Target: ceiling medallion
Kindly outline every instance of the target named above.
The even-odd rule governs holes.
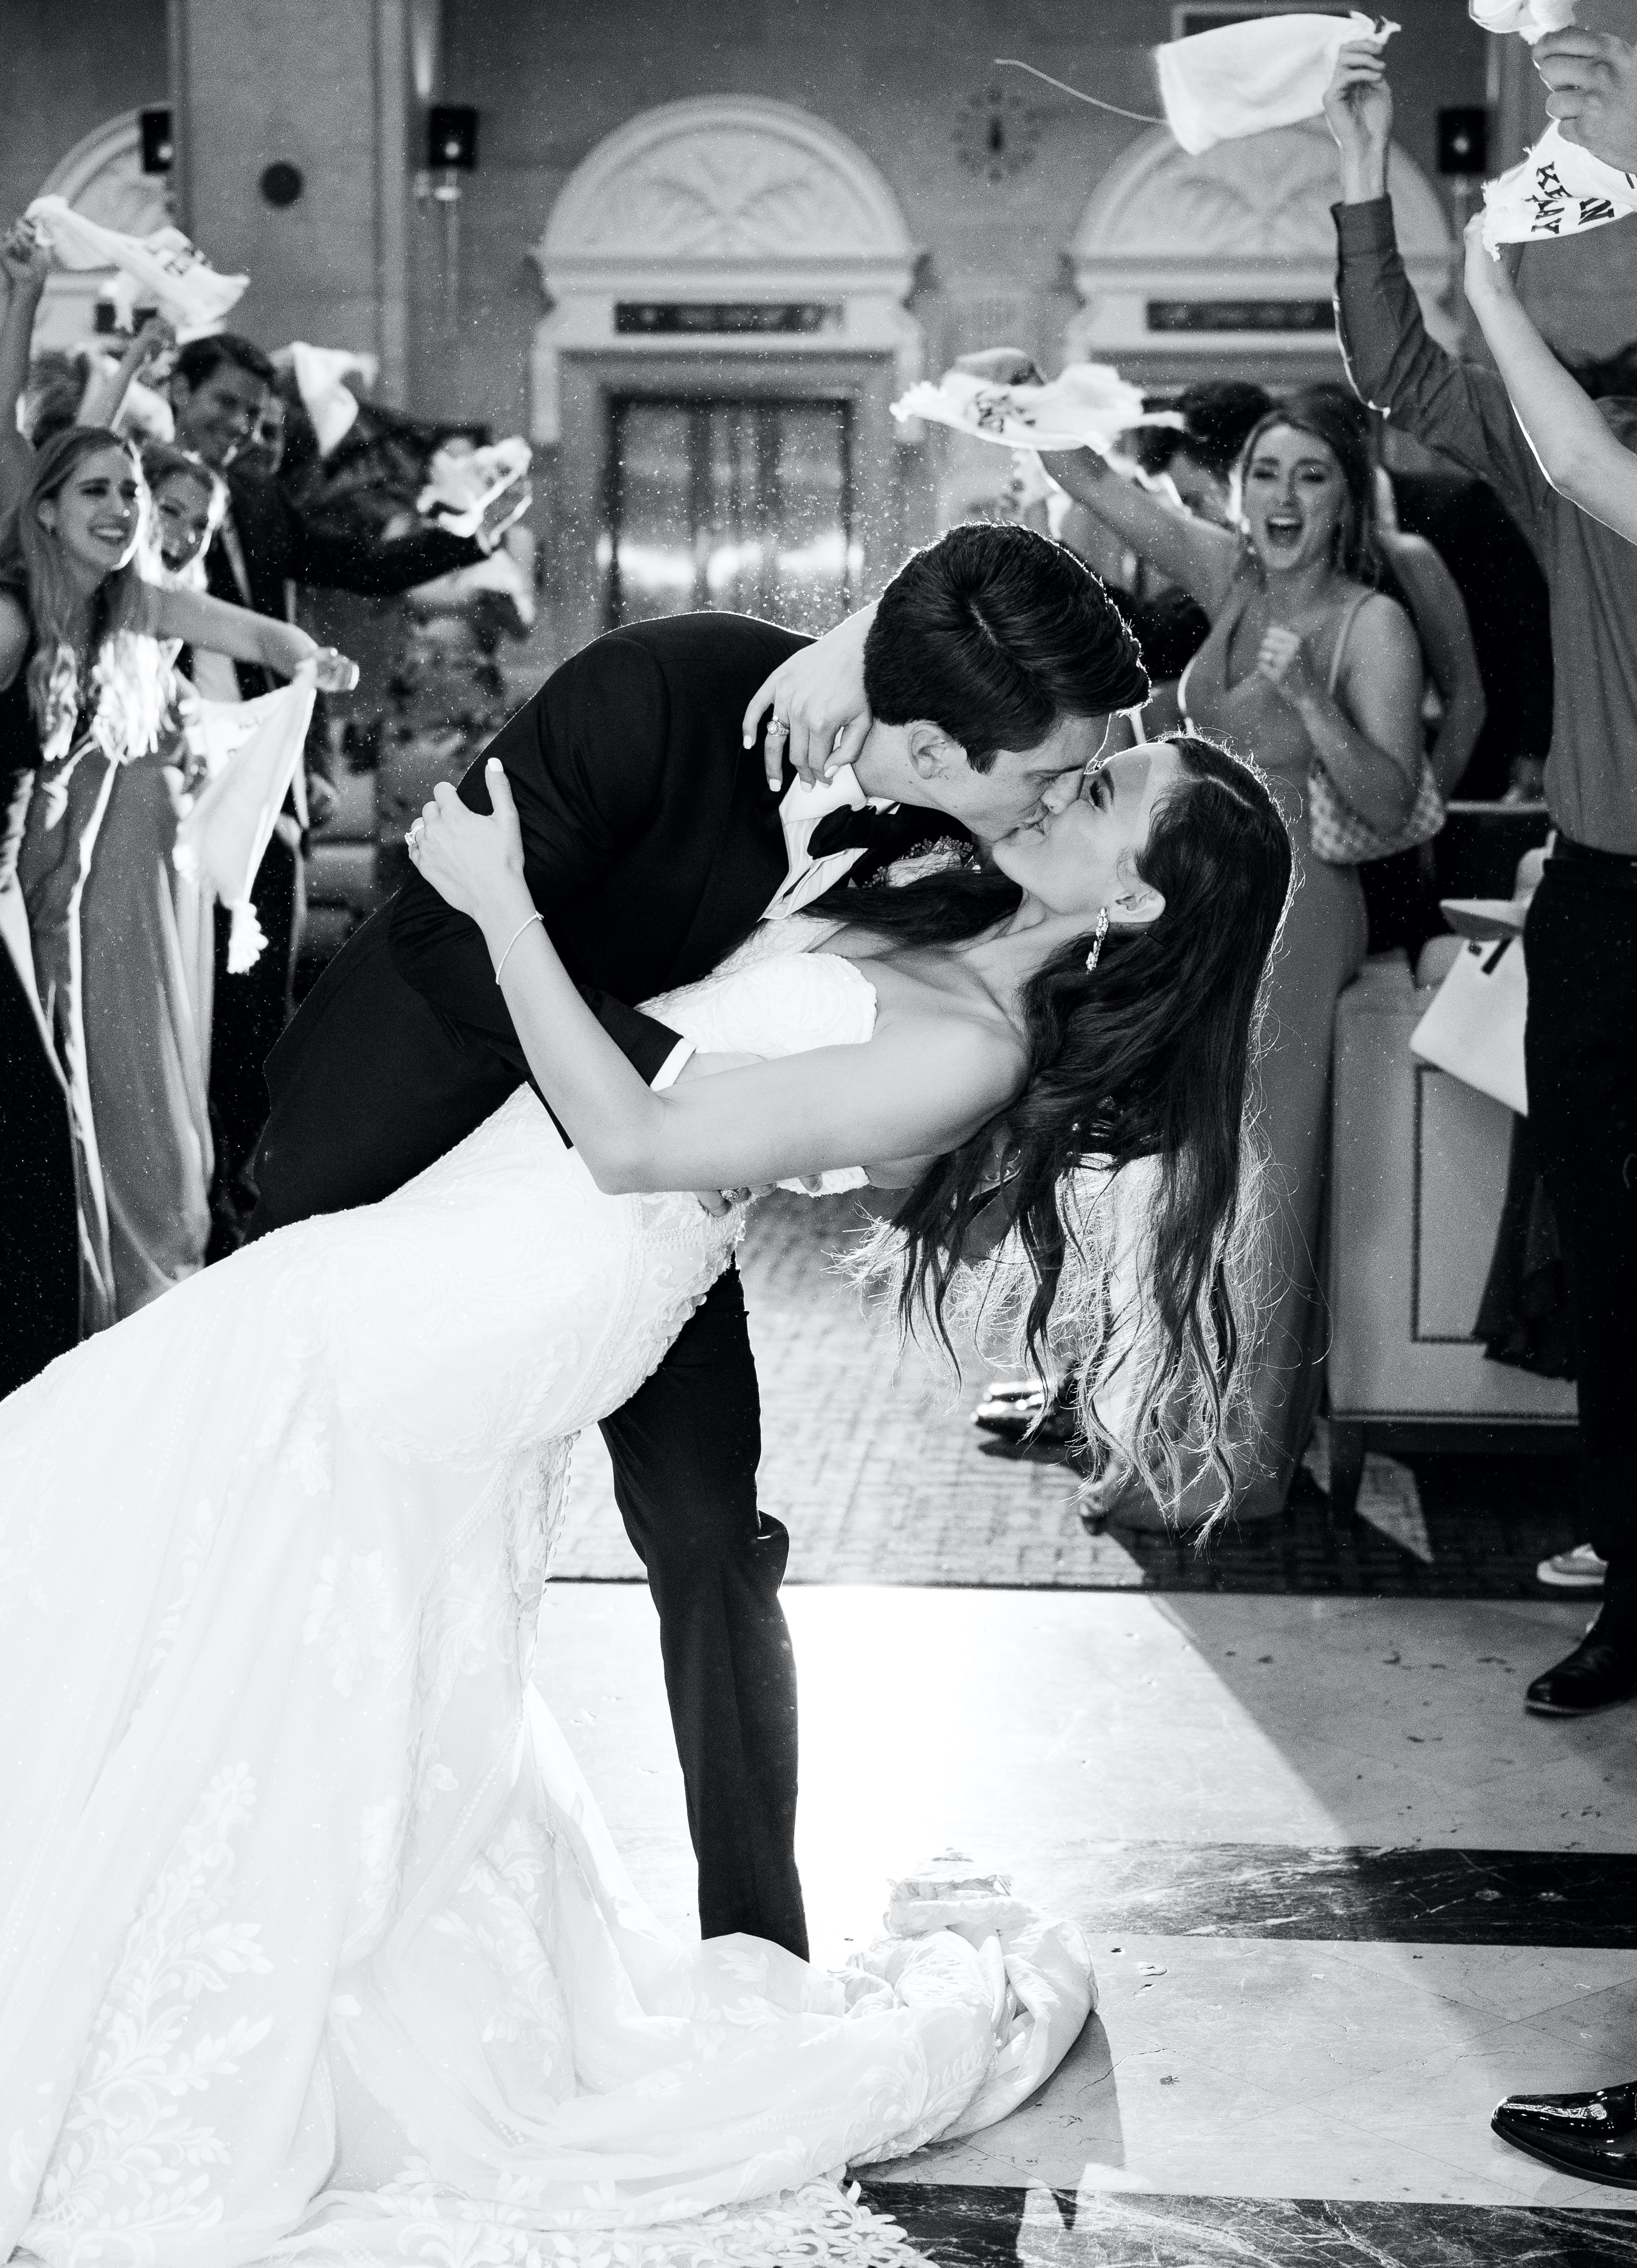
[[[953,136],[960,162],[967,170],[995,185],[1027,169],[1035,160],[1040,142],[1041,114],[1014,92],[993,84],[962,99]]]

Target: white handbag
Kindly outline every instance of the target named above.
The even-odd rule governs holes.
[[[1468,940],[1411,1037],[1412,1053],[1498,1101],[1520,1116],[1528,1116],[1523,1046],[1528,988],[1523,939],[1516,937],[1497,940]]]

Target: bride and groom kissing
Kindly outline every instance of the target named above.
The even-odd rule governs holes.
[[[0,2136],[10,2154],[1,2250],[175,2263],[405,2257],[478,2227],[487,2261],[571,2256],[566,2230],[668,2226],[997,2116],[1052,2067],[1091,2004],[1079,1938],[996,1896],[974,1907],[1013,1955],[1002,1992],[958,1933],[913,1925],[842,1979],[810,1968],[795,1861],[796,1680],[778,1594],[788,1538],[756,1505],[760,1407],[734,1256],[748,1189],[830,1175],[900,1192],[872,1263],[909,1319],[937,1329],[964,1277],[1021,1273],[1034,1353],[1079,1359],[1090,1425],[1102,1374],[1125,1359],[1120,1450],[1163,1490],[1184,1455],[1221,1456],[1234,1380],[1235,1244],[1252,1014],[1290,880],[1288,838],[1255,769],[1191,737],[1105,753],[1110,720],[1147,696],[1138,651],[1092,575],[1027,529],[973,526],[911,557],[869,614],[818,643],[735,616],[678,617],[612,632],[562,666],[415,830],[416,879],[343,950],[270,1058],[256,1238],[239,1255],[58,1362],[0,1410],[0,1716],[18,1735],[0,1770]],[[574,1434],[597,1422],[608,1440],[622,1516],[649,1575],[699,1873],[702,1945],[683,1948],[645,1915],[530,1676],[542,1587]],[[1140,1315],[1117,1317],[1082,1246],[1080,1185],[1145,1160]],[[948,835],[977,846],[970,859],[889,880],[905,851]],[[780,756],[809,718],[807,772],[853,757],[816,792]],[[759,755],[741,725],[772,701]]]

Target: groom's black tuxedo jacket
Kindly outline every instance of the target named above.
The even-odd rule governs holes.
[[[760,620],[710,613],[638,624],[602,637],[560,667],[490,745],[505,763],[523,829],[527,880],[567,967],[607,1030],[646,1079],[659,1072],[677,1035],[627,1005],[703,976],[748,932],[787,872],[778,800],[767,786],[760,747],[742,747],[741,715],[763,679],[807,640]],[[275,1049],[267,1067],[273,1107],[254,1169],[262,1199],[257,1230],[382,1197],[469,1134],[529,1072],[479,931],[417,875],[343,948]],[[903,813],[893,835],[958,832],[942,814]],[[490,809],[481,760],[468,770],[458,792],[474,809]]]

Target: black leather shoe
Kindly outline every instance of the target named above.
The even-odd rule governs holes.
[[[1637,1640],[1622,1631],[1618,1636],[1605,1631],[1600,1616],[1573,1652],[1531,1683],[1525,1692],[1526,1708],[1533,1713],[1558,1716],[1582,1715],[1626,1700],[1637,1694]]]
[[[1031,1380],[995,1383],[974,1412],[973,1423],[980,1429],[1010,1440],[1019,1440],[1043,1413],[1045,1398],[1038,1381]]]
[[[1041,1447],[1060,1447],[1072,1444],[1078,1433],[1078,1414],[1072,1393],[1048,1406],[1037,1381],[998,1384],[974,1411],[973,1421],[977,1427],[1004,1440]]]
[[[1519,2095],[1506,2098],[1493,2113],[1492,2128],[1501,2139],[1567,2175],[1611,2185],[1637,2189],[1637,2081],[1589,2093],[1531,2096]]]

